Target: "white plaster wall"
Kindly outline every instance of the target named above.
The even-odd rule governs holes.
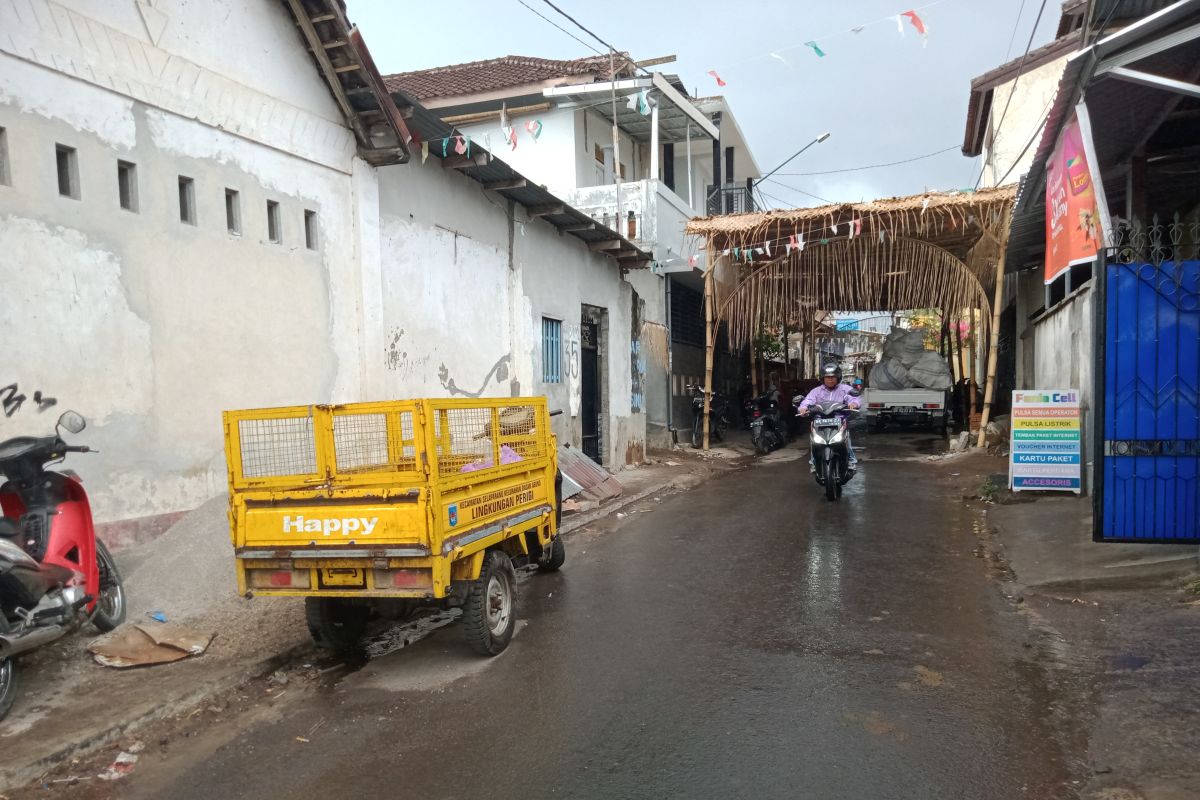
[[[603,184],[603,163],[595,160],[595,148],[613,147],[612,123],[592,110],[576,111],[577,154],[575,187],[598,186]],[[625,167],[624,181],[629,182],[638,181],[650,176],[644,175],[640,148],[635,141],[623,131],[618,131],[620,161]],[[628,102],[619,98],[618,103]]]
[[[387,396],[478,396],[545,395],[550,406],[566,412],[553,420],[560,441],[581,444],[577,381],[542,382],[542,316],[562,320],[565,348],[578,338],[583,303],[608,310],[609,336],[604,388],[610,398],[604,423],[606,464],[624,465],[626,450],[645,442],[645,420],[630,411],[630,394],[632,389],[630,343],[632,291],[613,261],[593,253],[575,237],[561,235],[545,220],[527,218],[524,210],[482,190],[479,184],[432,161],[382,169],[380,173],[381,282],[378,288],[385,330],[383,351],[367,353],[369,373],[379,371]],[[567,353],[562,359],[564,373],[571,373]]]
[[[571,237],[560,237],[549,223],[535,221],[525,225],[525,232],[514,237],[514,264],[526,302],[523,306],[524,321],[518,318],[515,327],[526,335],[517,337],[515,348],[533,363],[540,393],[545,393],[552,406],[569,411],[578,410],[578,385],[568,381],[561,384],[542,384],[541,317],[546,316],[563,320],[564,339],[578,341],[582,304],[602,308],[607,312],[608,341],[602,355],[603,391],[607,398],[607,413],[603,421],[604,463],[616,469],[627,463],[627,454],[639,452],[645,446],[645,414],[632,414],[631,336],[632,290],[613,261],[592,252]],[[581,444],[581,430],[579,418],[565,416],[556,418],[556,431],[562,440]],[[569,366],[568,358],[563,358],[564,370]]]
[[[356,150],[354,138],[339,116],[338,109],[301,42],[282,3],[254,0],[190,3],[185,0],[157,0],[153,3],[136,3],[131,0],[0,0],[0,53],[78,79],[80,83],[106,89],[115,97],[134,100],[348,173]],[[96,129],[109,143],[122,144],[109,129],[128,130],[128,121],[95,108],[91,104],[111,105],[111,100],[78,97],[79,86],[62,83],[63,96],[7,90],[29,112],[61,118],[84,129]],[[6,61],[0,73],[11,84],[20,81],[20,66]],[[212,14],[214,5],[226,12],[219,17]],[[237,48],[230,44],[230,36],[241,42]]]
[[[0,381],[18,383],[27,396],[39,389],[59,402],[41,415],[29,403],[10,418],[0,419],[0,436],[48,432],[61,409],[74,408],[90,419],[89,430],[79,438],[101,453],[70,458],[89,486],[98,520],[109,521],[191,508],[224,488],[225,471],[220,414],[222,409],[358,399],[361,289],[356,282],[358,251],[350,175],[115,94],[108,89],[0,52],[0,125],[6,129],[11,161],[11,186],[0,186],[0,269],[6,299],[0,317],[13,336]],[[56,179],[55,142],[77,148],[81,199],[59,197]],[[138,213],[118,207],[116,159],[137,164]],[[198,225],[179,222],[177,176],[194,178]],[[240,191],[243,234],[234,237],[225,228],[224,188]],[[266,242],[266,199],[281,203],[283,244]],[[303,245],[303,210],[318,213],[321,247],[312,252]]]
[[[510,117],[510,123],[516,130],[518,143],[515,150],[506,144],[498,121],[460,126],[462,132],[471,136],[473,141],[487,146],[485,134],[490,142],[490,152],[535,183],[547,187],[552,193],[559,195],[573,187],[575,175],[575,112],[563,109],[552,109],[542,113]],[[543,126],[541,134],[535,142],[525,126],[530,120],[540,120]],[[431,148],[441,148],[441,140],[429,143]]]
[[[1029,169],[1036,151],[1036,142],[1021,154],[1040,127],[1055,95],[1067,58],[1064,57],[1023,73],[1019,79],[994,88],[983,153],[985,165],[981,185],[988,187],[1004,183],[1015,183]]]
[[[1090,478],[1094,456],[1091,451],[1095,421],[1093,417],[1094,399],[1094,336],[1095,294],[1088,284],[1032,325],[1034,340],[1034,385],[1025,388],[1047,389],[1076,388],[1080,390],[1083,413],[1083,444],[1084,460],[1087,467],[1086,486],[1091,486]]]

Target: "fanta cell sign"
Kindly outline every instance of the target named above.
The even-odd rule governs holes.
[[[1010,458],[1010,487],[1013,491],[1034,490],[1081,491],[1081,415],[1078,389],[1061,390],[1029,390],[1013,392]]]

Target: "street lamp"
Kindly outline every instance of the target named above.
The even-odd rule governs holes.
[[[753,186],[756,186],[781,169],[813,145],[823,142],[829,138],[831,134],[829,132],[825,132],[812,141],[807,144],[794,154],[767,174],[754,182]]]

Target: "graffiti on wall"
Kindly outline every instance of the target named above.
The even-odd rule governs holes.
[[[511,361],[511,355],[504,355],[494,363],[483,379],[480,388],[476,391],[460,388],[450,374],[448,367],[443,363],[439,365],[438,375],[443,389],[453,396],[476,398],[482,397],[494,380],[496,385],[504,384],[509,378],[509,365]]]
[[[28,398],[20,391],[18,382],[0,388],[0,403],[5,417],[12,417],[23,405]],[[47,396],[39,389],[33,392],[32,400],[39,413],[57,404],[57,398]]]

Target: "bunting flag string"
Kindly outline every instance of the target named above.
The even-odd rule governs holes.
[[[541,121],[534,119],[535,120],[530,120],[525,123],[525,128],[535,143],[537,142],[542,132],[543,127]]]
[[[857,238],[863,235],[864,216],[854,216],[836,222],[829,216],[823,221],[812,220],[803,232],[765,239],[758,245],[751,247],[732,247],[718,252],[724,256],[731,256],[736,261],[750,261],[756,255],[771,258],[780,256],[777,251],[773,253],[771,249],[783,247],[784,255],[790,255],[793,251],[802,252],[806,249],[806,237],[822,245],[826,245],[842,237],[849,239]],[[964,230],[982,222],[973,213],[952,215],[939,215],[939,220],[933,224],[941,229],[952,228],[957,230],[960,223]],[[883,226],[876,229],[877,223],[868,219],[870,230],[876,232],[880,243],[884,243],[889,238],[894,239],[896,234]],[[917,216],[925,216],[929,210],[931,198],[925,197]]]
[[[718,87],[726,87],[728,82],[718,74],[726,69],[764,57],[775,59],[791,70],[792,65],[783,55],[786,51],[800,47],[807,47],[819,58],[824,58],[829,54],[822,42],[843,33],[861,34],[866,28],[882,23],[894,23],[901,38],[905,37],[905,20],[915,30],[921,40],[923,47],[928,45],[928,26],[924,17],[918,12],[951,0],[933,0],[933,1],[909,10],[894,14],[869,22],[858,24],[840,32],[834,32],[812,38],[800,44],[791,44],[720,67],[708,70],[707,74],[715,80]]]
[[[902,16],[907,18],[920,36],[927,36],[927,29],[921,17],[917,14],[915,10],[911,10],[903,12]]]

